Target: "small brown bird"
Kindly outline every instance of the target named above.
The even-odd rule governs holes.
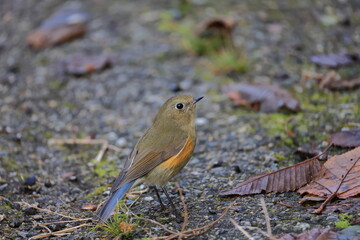
[[[178,216],[179,215],[166,190],[165,184],[183,168],[190,159],[194,150],[196,142],[196,135],[194,119],[196,103],[204,97],[200,97],[195,99],[189,95],[181,95],[173,97],[166,101],[157,114],[152,125],[144,134],[137,143],[129,157],[125,163],[124,168],[115,181],[111,190],[111,195],[101,208],[97,213],[97,218],[102,222],[108,218],[114,209],[118,201],[120,201],[128,190],[134,185],[145,182],[153,186],[162,207],[164,206],[157,191],[156,186],[161,187]]]

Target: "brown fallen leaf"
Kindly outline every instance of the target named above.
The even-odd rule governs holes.
[[[40,49],[59,44],[80,37],[84,35],[86,31],[86,25],[89,20],[89,15],[86,13],[78,9],[72,9],[68,7],[65,7],[56,12],[46,20],[42,23],[40,27],[29,34],[27,38],[27,42],[35,49]]]
[[[359,147],[340,155],[336,155],[327,160],[321,169],[317,177],[312,182],[305,186],[297,190],[300,194],[310,194],[316,196],[325,197],[327,198],[323,204],[318,209],[313,212],[315,213],[319,213],[325,208],[326,204],[332,200],[335,197],[342,199],[344,199],[360,194],[360,147]]]
[[[353,129],[351,130],[343,131],[332,134],[328,139],[327,142],[337,146],[344,147],[356,147],[360,146],[360,129]]]
[[[357,79],[347,80],[342,79],[341,76],[334,71],[330,71],[324,74],[309,72],[304,72],[302,75],[302,83],[304,86],[304,83],[310,79],[315,79],[318,83],[320,89],[324,89],[326,88],[332,90],[342,90],[355,88],[360,86],[360,78]]]
[[[335,54],[321,55],[317,55],[311,56],[311,61],[316,64],[331,67],[338,67],[356,63],[360,63],[360,53],[349,53],[345,54]]]
[[[234,47],[232,32],[236,25],[236,21],[233,19],[229,17],[217,17],[219,18],[214,18],[203,23],[198,27],[197,34],[202,38],[211,39],[215,41],[220,41],[220,43],[219,47],[222,48]],[[213,49],[216,50],[221,50],[219,49]]]
[[[109,56],[105,54],[91,55],[90,55],[83,53],[75,53],[67,57],[58,63],[57,67],[57,71],[62,73],[80,76],[80,75],[84,75],[90,73],[94,71],[98,71],[110,66],[111,66],[111,61]]]
[[[337,240],[338,238],[336,232],[328,228],[324,229],[319,228],[315,228],[311,230],[300,234],[296,234],[292,233],[281,236],[283,237],[278,238],[278,240]]]
[[[282,108],[286,108],[292,111],[300,111],[300,103],[295,99],[285,90],[278,87],[262,84],[253,84],[239,83],[225,87],[225,92],[235,105],[251,106],[254,110],[258,110],[262,112],[277,112]]]
[[[120,229],[121,229],[123,233],[127,233],[133,231],[133,229],[134,225],[132,224],[130,224],[126,222],[122,221],[120,224]]]
[[[319,155],[315,157],[294,165],[273,172],[263,173],[251,177],[247,180],[239,184],[232,189],[218,194],[221,196],[238,195],[242,196],[245,195],[261,193],[267,193],[274,192],[278,193],[296,190],[297,189],[314,179],[321,167],[320,163],[317,159]]]
[[[96,211],[97,207],[98,206],[93,204],[90,204],[82,206],[81,210],[82,209],[83,210]]]

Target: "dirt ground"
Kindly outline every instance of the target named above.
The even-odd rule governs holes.
[[[189,215],[189,228],[200,227],[217,219],[233,200],[237,202],[223,219],[207,232],[191,239],[247,239],[228,219],[233,218],[239,225],[257,227],[266,232],[266,224],[259,198],[264,197],[270,215],[273,234],[277,236],[293,232],[300,233],[315,227],[334,228],[341,212],[353,219],[360,216],[360,204],[351,204],[344,211],[328,211],[318,216],[310,213],[314,206],[303,207],[298,202],[301,197],[296,193],[271,194],[242,197],[220,198],[218,194],[254,174],[290,165],[305,159],[293,154],[298,147],[324,149],[326,138],[333,132],[360,125],[359,89],[340,91],[319,90],[314,81],[304,86],[300,85],[302,70],[326,72],[326,68],[318,67],[310,62],[310,56],[321,53],[355,52],[360,50],[360,1],[334,1],[263,1],[259,0],[231,1],[195,0],[190,2],[190,10],[184,13],[179,10],[184,1],[107,1],[93,0],[76,2],[91,15],[86,35],[68,43],[38,51],[31,49],[26,42],[26,35],[61,6],[75,2],[55,0],[1,0],[0,10],[0,239],[25,239],[49,231],[41,224],[66,219],[60,216],[31,208],[24,202],[65,215],[80,218],[92,217],[95,212],[82,210],[82,206],[99,203],[104,200],[125,159],[142,133],[150,124],[158,108],[171,96],[182,93],[205,97],[197,106],[197,122],[198,142],[193,158],[181,173],[167,186],[175,203],[183,210],[175,182],[182,186]],[[212,74],[204,62],[204,58],[189,53],[181,47],[181,37],[172,32],[160,30],[163,13],[170,13],[176,21],[191,20],[195,25],[217,16],[231,16],[239,21],[233,35],[235,44],[246,53],[250,67],[246,73]],[[302,110],[298,113],[285,113],[267,114],[254,112],[249,108],[234,108],[222,89],[230,82],[252,82],[273,84],[287,89],[301,102]],[[102,53],[111,55],[115,60],[112,66],[102,71],[78,77],[59,73],[56,67],[58,62],[66,56],[75,52]],[[137,201],[127,200],[133,213],[158,221],[174,231],[180,231],[181,227],[167,211],[160,211],[154,191],[148,190]],[[50,138],[90,138],[106,140],[119,148],[120,152],[109,150],[99,163],[94,160],[101,147],[80,145],[48,146]],[[161,227],[142,221],[133,239],[168,235]],[[58,239],[95,239],[101,234],[86,227]],[[350,79],[360,76],[359,65],[339,69],[342,75]],[[49,230],[56,231],[79,225],[79,223],[60,223],[47,226]],[[257,229],[248,231],[256,239],[265,239]],[[346,151],[337,147],[330,151],[330,155]],[[280,202],[299,207],[288,208],[274,203]],[[286,125],[294,132],[293,136],[286,136]],[[333,205],[342,203],[337,199]]]

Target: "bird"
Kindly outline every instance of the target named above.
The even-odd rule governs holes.
[[[154,189],[162,209],[164,206],[156,187],[159,187],[163,190],[170,204],[174,210],[177,218],[179,214],[168,193],[164,185],[182,169],[183,169],[190,159],[193,153],[196,143],[195,116],[196,103],[200,101],[203,97],[195,98],[189,95],[178,95],[170,98],[162,105],[155,117],[151,126],[146,130],[133,149],[126,161],[122,170],[112,186],[109,197],[97,212],[95,218],[100,222],[104,222],[108,219],[118,203],[130,188],[144,182],[148,184]]]

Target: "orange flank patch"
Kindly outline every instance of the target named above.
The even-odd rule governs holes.
[[[178,154],[177,154],[161,164],[159,166],[166,168],[176,168],[180,167],[180,168],[188,162],[194,150],[195,145],[193,139],[190,137],[188,137],[186,141],[185,145]]]

